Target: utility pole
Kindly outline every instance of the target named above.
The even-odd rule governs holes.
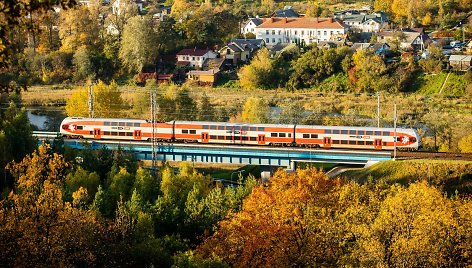
[[[377,99],[377,127],[380,128],[380,95],[378,92]]]
[[[397,145],[396,147],[397,139],[396,126],[397,122],[397,118],[396,103],[394,103],[394,153],[393,158],[394,162],[396,159],[396,155]]]
[[[157,154],[156,151],[156,130],[155,128],[156,120],[155,116],[156,112],[156,92],[152,90],[151,91],[151,115],[152,135],[152,165],[153,173],[157,172],[156,171]]]
[[[91,86],[95,85],[92,83],[87,86],[89,86],[88,93],[88,104],[89,116],[90,118],[94,118],[94,98],[93,87]]]

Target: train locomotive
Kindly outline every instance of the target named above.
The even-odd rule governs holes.
[[[338,126],[328,126],[281,124],[253,124],[220,122],[174,121],[154,123],[154,136],[158,141],[173,142],[188,142],[218,144],[247,145],[288,146],[327,148],[393,150],[395,145],[400,150],[417,150],[421,145],[419,134],[415,129],[405,128],[397,128],[395,137],[395,129],[389,128]],[[133,119],[89,118],[67,117],[61,123],[60,132],[65,138],[98,139],[132,141],[151,141],[153,134],[153,127],[151,122],[147,120]]]

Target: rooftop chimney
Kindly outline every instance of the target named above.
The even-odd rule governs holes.
[[[284,18],[284,23],[287,23],[288,19],[287,21],[287,17]]]

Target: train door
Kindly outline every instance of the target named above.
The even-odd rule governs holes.
[[[330,148],[331,146],[331,137],[324,137],[324,147],[326,148]]]
[[[381,150],[382,148],[382,139],[375,139],[374,144],[374,148],[378,150]]]
[[[134,130],[134,139],[137,140],[141,140],[141,130]]]
[[[208,134],[209,133],[205,132],[201,134],[201,138],[203,143],[208,143],[209,139],[208,138]]]
[[[259,134],[258,137],[258,144],[263,145],[265,144],[265,135],[263,134]]]
[[[100,139],[101,137],[101,133],[100,129],[96,128],[95,128],[93,132],[95,140],[96,139]]]

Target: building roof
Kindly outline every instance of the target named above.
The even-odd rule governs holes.
[[[257,26],[257,28],[300,28],[333,29],[341,29],[348,28],[342,22],[334,20],[333,18],[307,18],[270,18],[265,20],[261,25]]]
[[[189,48],[187,49],[183,49],[176,54],[177,55],[181,55],[198,56],[202,56],[212,50],[208,49],[202,49],[192,48],[194,49]]]
[[[279,10],[277,11],[272,14],[272,17],[278,17],[291,18],[295,18],[299,17],[299,14],[292,9],[291,8],[287,8],[289,9]]]
[[[344,22],[363,22],[365,19],[365,15],[347,15],[349,16],[344,16],[343,19]]]
[[[236,46],[242,51],[245,50],[249,50],[253,51],[258,49],[262,47],[264,44],[264,43],[263,39],[231,39],[230,43],[229,44]]]
[[[241,49],[237,46],[231,43],[222,48],[223,49],[226,47],[230,49],[235,52],[242,52],[242,49]]]
[[[203,70],[212,70],[212,69],[216,70],[220,70],[224,64],[225,58],[212,58],[210,59],[206,59],[203,64],[202,67]]]
[[[256,26],[257,26],[263,23],[263,20],[260,18],[249,18],[247,22],[246,23],[246,24],[252,21]]]
[[[353,45],[351,47],[352,50],[357,50],[370,48],[372,44],[370,43],[353,43]]]
[[[450,55],[449,60],[450,61],[463,61],[468,62],[472,61],[472,55]]]

